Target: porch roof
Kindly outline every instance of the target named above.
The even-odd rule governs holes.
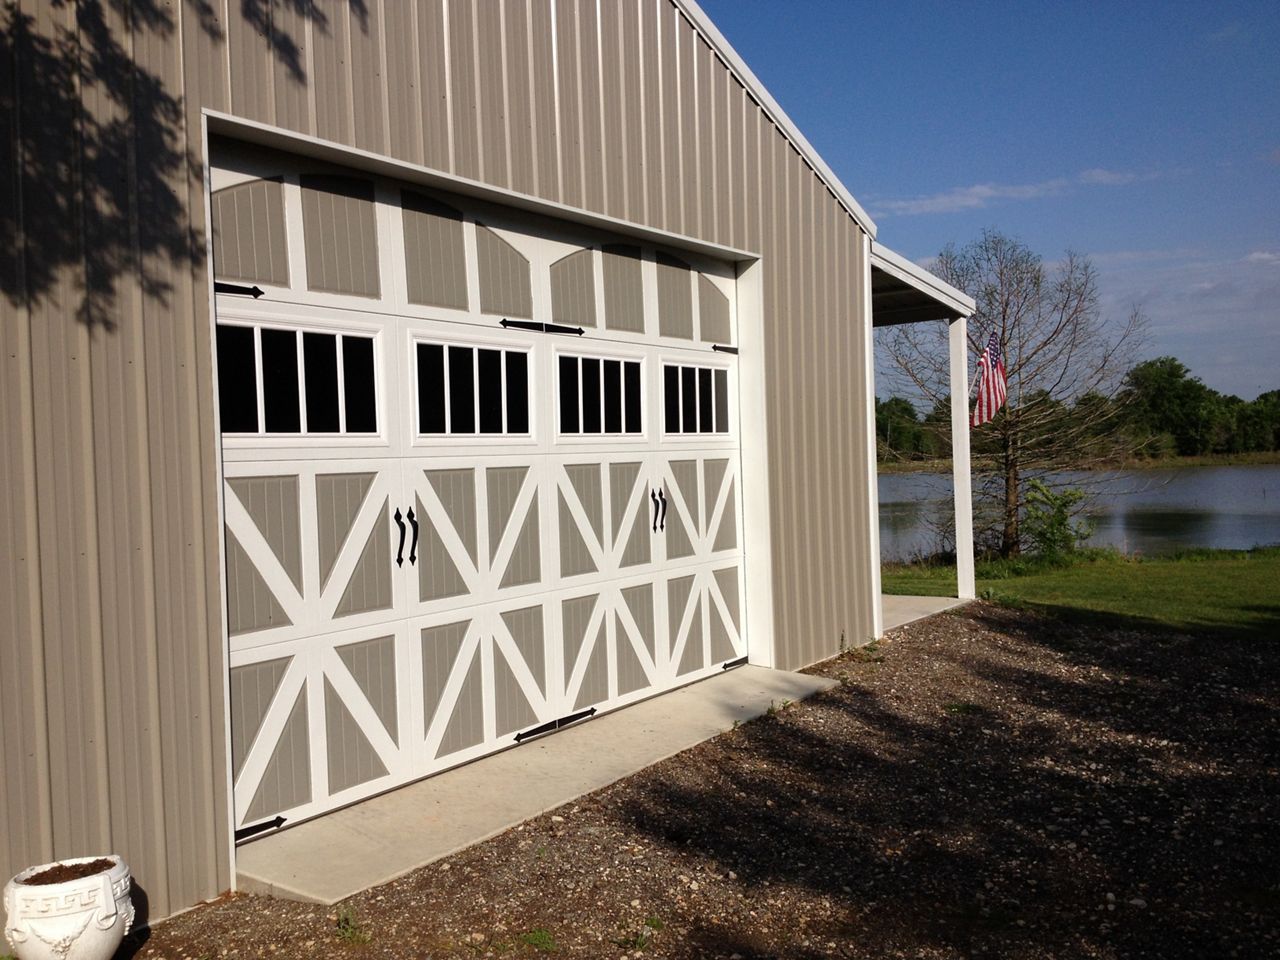
[[[951,320],[970,316],[976,307],[972,298],[946,283],[931,273],[877,242],[871,241],[872,308],[873,327],[933,320]]]

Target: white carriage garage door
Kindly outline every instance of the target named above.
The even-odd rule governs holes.
[[[699,679],[745,656],[733,267],[390,182],[223,144],[214,147],[213,199],[218,394],[223,446],[226,582],[236,819],[243,836],[260,826],[304,819],[521,741],[561,725]]]

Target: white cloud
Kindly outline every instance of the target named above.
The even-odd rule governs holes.
[[[994,202],[1012,200],[1032,200],[1059,194],[1074,186],[1119,186],[1160,176],[1154,173],[1139,173],[1092,168],[1080,172],[1075,177],[1061,177],[1030,184],[1008,184],[986,183],[954,188],[938,193],[919,197],[873,201],[872,215],[878,217],[952,213],[985,208]]]
[[[1280,253],[1267,251],[1255,251],[1244,257],[1244,262],[1254,264],[1280,265]]]

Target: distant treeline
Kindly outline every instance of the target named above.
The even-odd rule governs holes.
[[[997,416],[1019,416],[1020,409],[1051,403],[1065,417],[1078,418],[1082,424],[1096,425],[1098,449],[1080,449],[1080,462],[1185,456],[1220,455],[1280,451],[1280,390],[1268,391],[1250,402],[1209,388],[1175,357],[1163,357],[1136,364],[1125,376],[1123,388],[1112,397],[1086,393],[1068,406],[1041,393],[1010,400],[1011,406]],[[950,409],[944,402],[921,414],[910,401],[893,396],[885,401],[876,400],[876,423],[881,459],[916,460],[950,457]],[[971,433],[974,458],[997,452],[998,439],[994,430],[977,429]],[[1035,448],[1035,436],[1027,438],[1028,446]]]

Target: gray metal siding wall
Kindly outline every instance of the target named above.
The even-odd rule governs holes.
[[[103,0],[22,0],[7,7],[0,66],[0,133],[14,162],[0,182],[0,241],[23,254],[0,261],[3,428],[0,446],[0,623],[11,667],[0,673],[5,775],[0,790],[0,821],[13,825],[0,843],[0,874],[52,856],[115,850],[128,858],[158,917],[229,886],[216,459],[208,309],[200,110],[206,107],[763,255],[772,489],[782,491],[771,517],[779,666],[804,665],[870,633],[871,613],[862,403],[864,362],[856,300],[861,264],[858,227],[670,0],[599,4],[592,0],[423,0],[417,2],[319,0],[311,6],[212,0],[202,12],[187,2],[158,7],[156,20],[127,19]],[[114,68],[79,74],[87,61]]]

